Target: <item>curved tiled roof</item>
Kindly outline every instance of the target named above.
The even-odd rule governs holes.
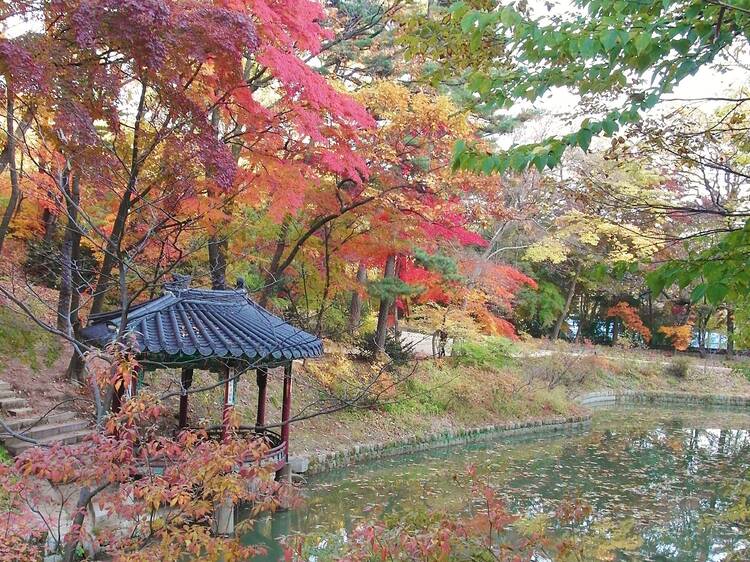
[[[261,362],[269,362],[322,356],[323,347],[320,339],[287,323],[248,298],[244,289],[232,290],[208,290],[185,288],[175,283],[166,285],[163,296],[132,307],[128,312],[126,332],[133,335],[140,355],[193,357],[197,359],[224,358],[238,358]],[[105,345],[114,340],[120,329],[121,311],[91,316],[89,326],[81,331],[83,339],[98,345]]]

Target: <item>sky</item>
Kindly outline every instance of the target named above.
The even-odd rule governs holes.
[[[689,104],[706,112],[714,111],[725,103],[720,101],[700,100],[730,95],[743,86],[750,86],[750,53],[745,52],[740,59],[743,64],[726,61],[726,70],[722,71],[714,67],[702,67],[696,74],[685,79],[676,87],[674,93],[665,97],[666,101],[659,104],[649,112],[650,116],[666,113],[686,103],[684,100],[696,100]],[[575,131],[574,125],[578,124],[585,116],[570,124],[564,120],[563,114],[575,113],[580,98],[572,91],[559,88],[555,88],[534,104],[516,104],[510,113],[517,114],[532,108],[542,112],[548,117],[530,122],[527,126],[518,128],[514,133],[496,138],[501,149],[507,149],[510,145],[537,141],[552,134],[563,134]],[[536,14],[542,17],[546,13],[568,13],[578,11],[573,0],[558,0],[554,2],[547,0],[529,0],[529,4]]]

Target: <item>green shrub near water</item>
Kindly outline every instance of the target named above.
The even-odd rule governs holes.
[[[438,415],[446,412],[449,408],[452,396],[450,390],[444,381],[434,379],[428,382],[424,382],[414,378],[408,378],[399,390],[399,398],[384,405],[384,410],[392,415],[407,414],[425,414]]]
[[[508,366],[511,362],[511,354],[513,350],[513,345],[511,341],[505,338],[499,337],[488,337],[480,341],[468,341],[460,342],[454,345],[452,356],[453,361],[456,365],[473,367],[484,369],[500,370]]]
[[[666,375],[681,379],[687,378],[690,368],[690,362],[687,358],[681,357],[679,358],[675,358],[672,362],[665,366],[664,371]]]

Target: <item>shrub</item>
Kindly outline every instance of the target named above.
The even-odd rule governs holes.
[[[409,378],[399,387],[397,400],[384,405],[384,410],[389,413],[395,415],[407,413],[434,415],[442,414],[448,410],[451,396],[444,388],[435,388],[432,384],[423,382],[414,378]]]
[[[665,366],[664,371],[664,375],[671,376],[677,378],[683,379],[687,378],[690,368],[690,361],[686,358],[675,358],[672,362]]]
[[[741,376],[750,382],[750,362],[746,362],[742,361],[732,366],[732,373],[735,375]]]
[[[395,336],[392,332],[387,332],[384,348],[385,352],[391,360],[393,367],[403,366],[414,359],[414,353],[411,345],[404,345],[400,339]],[[355,355],[358,359],[372,361],[376,358],[378,350],[375,339],[375,332],[369,332],[361,335],[354,341],[354,346],[356,350]]]
[[[13,357],[19,359],[36,371],[41,368],[40,357],[44,366],[49,367],[57,360],[61,351],[61,346],[54,336],[38,327],[25,317],[6,308],[0,308],[0,358],[8,358]]]
[[[41,240],[29,242],[24,267],[24,271],[34,282],[50,288],[59,288],[61,269],[60,247],[57,243]],[[98,267],[95,255],[88,246],[82,246],[73,274],[73,283],[75,287],[87,286],[91,284],[95,278]]]
[[[461,342],[455,345],[453,349],[453,360],[456,365],[474,367],[482,369],[487,369],[500,370],[510,364],[513,345],[511,341],[505,338],[499,337],[487,337],[482,340]]]

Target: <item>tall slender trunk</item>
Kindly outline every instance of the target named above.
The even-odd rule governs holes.
[[[349,330],[352,335],[359,327],[361,321],[362,303],[361,289],[365,284],[367,280],[367,271],[364,264],[360,263],[358,268],[356,280],[358,286],[353,290],[350,303]]]
[[[46,207],[43,212],[43,216],[42,218],[44,235],[43,238],[43,242],[48,245],[52,243],[56,235],[57,229],[57,216],[51,212]]]
[[[325,270],[324,279],[324,285],[321,297],[321,300],[317,316],[315,332],[318,337],[320,337],[322,333],[322,328],[323,318],[326,308],[326,303],[330,289],[331,278],[330,259],[330,248],[331,224],[324,226],[324,266]]]
[[[381,298],[375,337],[375,341],[377,349],[382,352],[384,351],[386,338],[388,313],[393,302],[393,299],[386,296]],[[392,254],[387,257],[384,272],[384,279],[395,276],[396,254]]]
[[[8,165],[10,172],[11,193],[9,201],[0,224],[0,253],[1,253],[10,225],[20,199],[20,188],[15,156],[16,152],[15,126],[14,123],[14,96],[10,87],[6,85],[7,100],[6,115],[7,137]]]
[[[58,329],[78,340],[81,326],[79,316],[81,284],[82,278],[79,270],[80,254],[81,231],[78,224],[78,212],[80,201],[80,173],[75,173],[72,178],[67,180],[63,185],[66,197],[67,222],[62,249],[61,259],[62,263],[61,280],[58,304]],[[82,382],[84,362],[83,358],[75,348],[66,373],[69,379],[77,380]]]
[[[287,215],[282,222],[279,233],[277,237],[276,246],[267,272],[264,279],[264,284],[259,299],[260,306],[266,306],[270,298],[276,291],[281,273],[279,269],[284,252],[286,248],[288,232],[291,220],[291,216]]]
[[[217,290],[222,290],[227,288],[226,278],[227,266],[228,242],[226,235],[221,228],[211,235],[209,239],[208,245],[209,265],[212,285],[212,289]],[[218,109],[214,109],[211,113],[210,118],[211,124],[214,132],[218,137],[219,117]],[[206,176],[210,178],[214,171],[208,167]],[[214,192],[210,191],[210,195],[214,197],[214,200],[218,200],[218,194]]]
[[[217,290],[222,290],[227,288],[226,279],[228,240],[221,236],[216,234],[211,236],[208,243],[209,265],[212,285],[212,289]]]
[[[649,343],[649,347],[653,347],[654,340],[653,335],[657,332],[655,324],[655,321],[653,305],[653,300],[651,291],[649,289],[648,296],[648,309],[649,327],[652,337]]]
[[[734,318],[734,313],[733,309],[728,307],[726,310],[726,317],[727,339],[727,358],[731,360],[734,358],[734,333],[735,329]]]
[[[551,337],[551,341],[556,341],[559,337],[562,326],[568,315],[578,282],[578,277],[580,270],[580,266],[576,268],[573,278],[569,287],[565,304],[563,309],[554,327]]]
[[[136,192],[138,177],[142,165],[140,151],[141,126],[145,110],[145,102],[147,87],[145,80],[143,83],[134,125],[130,167],[127,186],[120,201],[111,233],[106,242],[105,251],[103,260],[94,294],[94,298],[92,303],[91,314],[101,313],[106,296],[113,282],[112,271],[120,256],[121,245],[125,230],[133,197]]]
[[[73,234],[77,217],[77,206],[71,201],[70,172],[67,166],[59,176],[59,188],[62,192],[66,203],[67,223],[61,250],[60,260],[61,264],[60,281],[57,311],[57,328],[72,337],[72,331],[70,324],[70,319],[73,279],[72,255],[73,251]]]
[[[583,338],[584,328],[586,327],[588,319],[588,300],[585,293],[581,293],[580,297],[579,318],[578,328],[576,334],[575,340],[579,343],[583,342]]]

